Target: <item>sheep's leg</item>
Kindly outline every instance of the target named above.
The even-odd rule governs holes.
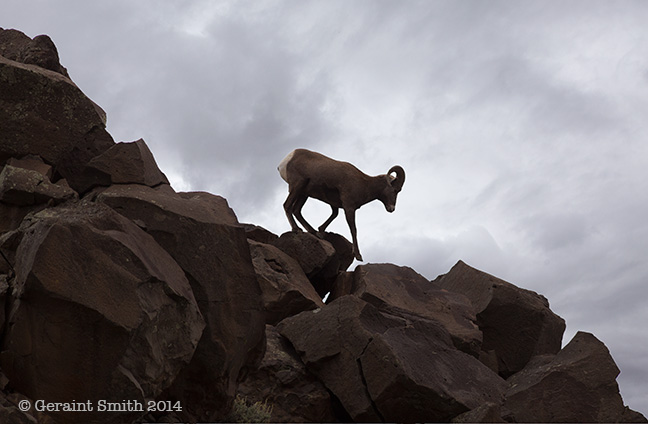
[[[359,250],[357,238],[357,231],[355,221],[355,210],[351,209],[345,209],[345,213],[346,219],[350,229],[352,237],[354,254],[355,258],[359,261],[363,260]]]
[[[315,234],[316,232],[314,228],[308,223],[302,215],[301,211],[308,198],[309,197],[304,195],[298,197],[295,202],[294,209],[294,214],[297,219],[304,227],[309,233]]]
[[[287,218],[291,226],[292,232],[301,232],[302,230],[297,224],[293,216],[293,212],[295,208],[296,202],[299,197],[298,190],[291,190],[286,200],[283,205]]]
[[[328,226],[329,225],[330,225],[333,220],[338,216],[339,210],[337,207],[331,206],[332,210],[332,213],[330,217],[318,228],[318,232],[323,234]]]

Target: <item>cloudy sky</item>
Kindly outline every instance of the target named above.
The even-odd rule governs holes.
[[[546,296],[553,310],[567,320],[566,344],[578,330],[592,332],[607,345],[622,372],[618,379],[625,402],[632,408],[648,414],[648,307],[648,260],[648,2],[642,1],[320,1],[169,1],[1,0],[0,27],[20,29],[30,36],[50,34],[74,82],[108,113],[108,129],[117,142],[144,138],[176,190],[204,190],[226,197],[241,221],[255,223],[279,234],[290,229],[281,206],[288,192],[275,167],[295,147],[309,148],[355,164],[370,175],[384,173],[395,163],[405,167],[407,179],[394,214],[388,214],[380,203],[370,203],[357,212],[360,247],[366,260],[409,266],[431,279],[447,271],[459,260]],[[318,226],[330,210],[317,201],[309,201],[303,214]],[[342,214],[329,229],[350,236]]]

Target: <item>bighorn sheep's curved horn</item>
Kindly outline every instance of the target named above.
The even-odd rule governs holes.
[[[403,168],[401,166],[395,165],[388,171],[388,175],[391,175],[392,173],[396,173],[396,177],[391,183],[394,188],[398,191],[400,191],[401,190],[405,180],[405,172]]]

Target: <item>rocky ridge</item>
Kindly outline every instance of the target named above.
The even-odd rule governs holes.
[[[241,224],[223,197],[203,192],[178,193],[172,188],[143,140],[117,144],[105,130],[105,113],[71,81],[49,36],[30,38],[18,31],[0,29],[0,406],[0,422],[21,423],[116,422],[201,422],[226,420],[237,393],[251,403],[262,401],[273,405],[271,422],[404,422],[427,421],[482,422],[647,422],[644,416],[624,406],[616,381],[619,370],[605,345],[593,335],[580,332],[561,349],[565,322],[551,310],[544,296],[515,286],[459,261],[448,273],[431,282],[410,268],[387,264],[366,264],[347,271],[353,260],[349,241],[333,233],[321,239],[309,234],[288,233],[277,236],[255,225]],[[117,403],[128,401],[172,406],[168,411],[125,410],[106,412],[98,409],[100,400]],[[76,407],[76,411],[36,410],[37,401]],[[21,412],[25,401],[33,407]]]

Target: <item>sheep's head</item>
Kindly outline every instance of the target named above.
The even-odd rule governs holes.
[[[404,169],[400,166],[397,165],[392,167],[384,177],[385,177],[387,183],[380,198],[386,209],[390,213],[394,211],[398,194],[401,190],[405,180],[405,174]]]

